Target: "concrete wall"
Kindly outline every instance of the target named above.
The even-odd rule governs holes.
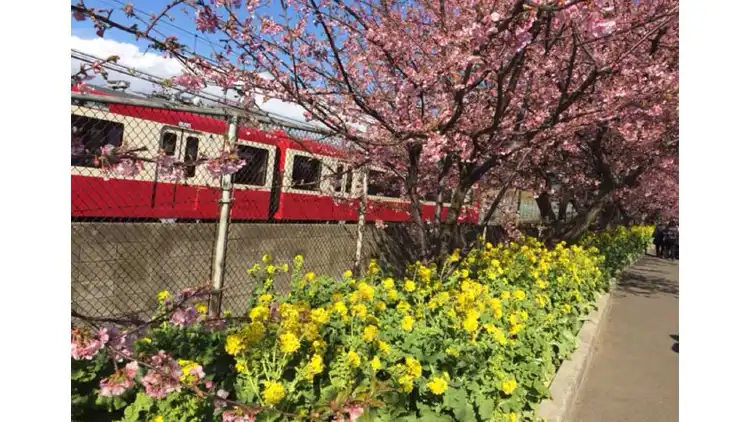
[[[149,312],[156,307],[155,293],[164,289],[174,291],[210,280],[216,223],[187,223],[173,224],[151,223],[72,223],[72,301],[75,310],[89,316],[122,316]],[[305,271],[336,276],[353,267],[356,239],[356,224],[264,224],[232,223],[230,227],[226,262],[224,308],[236,313],[244,313],[248,296],[254,286],[246,271],[260,261],[263,254],[271,254],[277,262],[291,262],[296,254],[305,256]],[[383,230],[367,225],[363,253],[365,264],[372,257],[396,269],[416,259],[417,248],[413,231],[407,225],[391,225]],[[289,276],[276,278],[276,290],[287,291],[289,284]],[[471,229],[465,229],[466,239],[474,239],[477,233]]]

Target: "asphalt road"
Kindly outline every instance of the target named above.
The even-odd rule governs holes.
[[[677,261],[666,261],[647,255],[622,276],[612,295],[610,308],[594,347],[594,353],[589,369],[577,395],[569,422],[672,422],[678,420],[678,369],[679,343],[678,316],[679,290]]]

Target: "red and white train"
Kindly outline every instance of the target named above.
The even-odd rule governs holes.
[[[332,146],[316,142],[291,140],[283,131],[266,132],[248,127],[240,127],[237,134],[236,151],[247,163],[233,177],[233,201],[231,217],[233,221],[325,222],[356,221],[358,217],[358,200],[355,194],[360,179],[358,170],[352,171],[342,151]],[[159,180],[155,163],[144,162],[144,167],[137,176],[107,175],[89,159],[73,156],[71,165],[72,217],[78,219],[203,220],[216,219],[220,180],[213,178],[203,166],[187,167],[184,179],[178,182]],[[71,114],[72,131],[91,151],[108,143],[118,147],[124,143],[130,148],[142,148],[152,154],[162,149],[179,160],[188,162],[202,156],[216,156],[221,149],[228,125],[226,121],[189,112],[114,103],[73,102]],[[368,221],[400,222],[410,220],[409,203],[375,183],[368,185]],[[470,224],[478,221],[478,202],[464,207],[461,220]],[[426,201],[422,205],[422,215],[425,220],[433,218],[437,203]],[[109,96],[113,93],[95,90],[92,94]],[[447,212],[447,207],[443,207],[442,218]]]

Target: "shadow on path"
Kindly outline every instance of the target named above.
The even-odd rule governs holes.
[[[669,261],[648,255],[642,258],[636,266],[632,267],[621,275],[620,279],[617,284],[617,288],[620,294],[631,294],[639,296],[651,297],[656,294],[666,294],[678,299],[679,293],[679,287],[676,276],[678,272],[678,261]]]

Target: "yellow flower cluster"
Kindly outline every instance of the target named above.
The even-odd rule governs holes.
[[[267,404],[271,405],[275,405],[282,401],[285,396],[285,392],[284,387],[280,382],[274,381],[266,382],[265,388],[263,394],[263,398]]]
[[[586,311],[598,292],[606,288],[609,275],[605,258],[598,250],[623,250],[622,255],[632,254],[632,248],[611,245],[606,242],[635,243],[643,229],[616,232],[571,246],[561,243],[551,250],[532,238],[505,245],[484,244],[468,252],[463,259],[457,250],[445,258],[444,265],[420,263],[408,267],[403,278],[388,277],[375,259],[370,262],[364,275],[354,277],[350,270],[337,279],[303,271],[303,257],[295,257],[292,291],[284,297],[272,295],[265,272],[257,275],[267,280],[248,313],[250,321],[227,335],[225,350],[235,358],[235,368],[253,379],[261,393],[265,405],[297,406],[293,398],[317,393],[311,389],[330,386],[349,391],[371,391],[373,381],[391,383],[389,389],[407,393],[429,394],[427,400],[437,400],[451,388],[466,388],[464,379],[473,379],[473,368],[482,367],[484,389],[493,390],[496,397],[521,396],[531,389],[526,383],[551,380],[557,351],[550,344],[564,340],[562,333],[578,328],[581,314]],[[514,347],[530,340],[549,348],[545,353],[529,352],[530,347]],[[515,420],[518,414],[496,410],[492,420]],[[507,373],[508,362],[523,362],[517,368],[525,374]],[[414,356],[414,350],[444,351],[430,357]],[[284,268],[267,255],[263,260],[266,270],[274,265]]]

